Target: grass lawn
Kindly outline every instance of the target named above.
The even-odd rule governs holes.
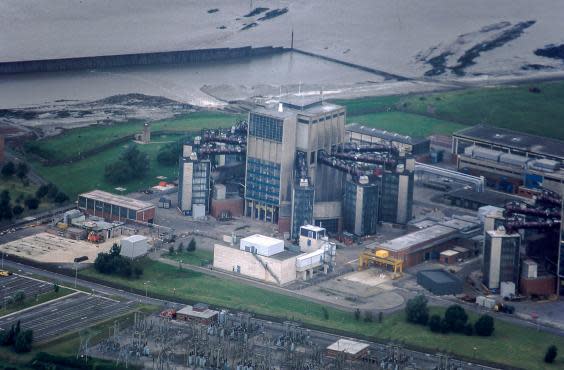
[[[20,304],[13,304],[6,307],[0,307],[0,316],[3,316],[35,305],[50,301],[54,299],[63,297],[76,291],[69,289],[63,287],[59,287],[59,292],[52,291],[41,294],[36,297],[32,296],[27,296],[25,300]]]
[[[473,357],[473,347],[477,348],[478,358],[528,369],[552,369],[564,364],[564,360],[560,359],[557,365],[545,366],[542,361],[546,348],[553,343],[564,349],[564,338],[541,332],[534,331],[497,320],[494,336],[487,338],[451,334],[447,335],[433,334],[428,328],[409,324],[405,320],[403,312],[385,316],[383,323],[355,321],[354,314],[331,308],[327,308],[329,319],[324,319],[322,305],[249,286],[191,271],[180,270],[176,267],[153,261],[144,261],[144,273],[141,279],[137,280],[99,274],[93,268],[79,272],[84,276],[90,276],[141,290],[145,289],[144,282],[149,281],[148,293],[167,295],[173,299],[173,293],[176,297],[195,301],[199,301],[223,307],[248,311],[302,322],[316,326],[340,330],[372,337],[381,340],[391,340],[422,347],[431,351],[440,350],[469,357]],[[442,309],[434,307],[433,312],[442,313]],[[476,320],[476,315],[469,314],[471,321]]]
[[[69,130],[60,135],[42,140],[28,143],[28,149],[35,145],[40,155],[46,158],[61,160],[73,157],[78,155],[82,152],[92,149],[116,139],[142,132],[143,122],[128,122],[110,125],[97,125]],[[216,112],[199,112],[186,115],[182,117],[154,122],[151,123],[151,131],[162,130],[183,132],[198,131],[204,128],[226,127],[232,125],[240,116]]]
[[[178,168],[176,165],[170,166],[162,166],[156,161],[156,157],[160,148],[166,144],[165,141],[175,141],[183,135],[163,135],[156,138],[154,143],[142,145],[131,142],[95,155],[75,163],[55,166],[44,166],[38,162],[33,162],[32,166],[42,177],[58,186],[68,195],[71,200],[76,198],[77,194],[94,189],[99,189],[116,193],[115,188],[119,186],[123,187],[127,189],[126,193],[156,185],[160,180],[155,177],[160,176],[165,176],[169,181],[178,177]],[[140,151],[148,154],[150,161],[150,167],[148,173],[143,179],[130,181],[122,184],[111,184],[106,181],[104,177],[104,169],[106,165],[115,161],[123,151],[127,145],[136,145]]]
[[[373,127],[414,137],[426,137],[433,134],[438,134],[451,135],[453,132],[466,127],[465,125],[410,113],[395,111],[390,112],[372,113],[355,116],[348,116],[348,121],[362,124],[368,127]]]
[[[205,250],[197,249],[191,252],[186,251],[169,253],[164,254],[163,257],[176,261],[181,261],[184,263],[199,266],[210,264],[213,262],[213,252]]]

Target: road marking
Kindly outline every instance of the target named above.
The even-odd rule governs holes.
[[[358,258],[347,262],[346,263],[346,264],[350,264],[358,261],[359,259]]]

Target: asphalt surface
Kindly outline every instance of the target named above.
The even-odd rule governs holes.
[[[13,297],[16,292],[21,291],[24,293],[26,298],[35,297],[33,296],[48,292],[53,290],[53,284],[48,282],[37,280],[14,274],[10,276],[4,277],[5,276],[0,277],[0,304],[4,304],[4,299],[11,296]]]
[[[131,301],[127,302],[122,302],[109,298],[77,291],[63,298],[54,300],[47,303],[38,305],[26,310],[20,311],[14,313],[0,318],[0,330],[7,330],[19,320],[23,329],[33,329],[34,341],[39,342],[43,342],[66,333],[78,330],[89,326],[113,316],[118,316],[132,309],[135,302]]]

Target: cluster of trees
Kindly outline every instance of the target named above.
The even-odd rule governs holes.
[[[24,206],[31,210],[37,209],[43,199],[48,199],[54,203],[61,204],[69,200],[68,196],[63,192],[59,190],[56,186],[52,184],[42,185],[36,191],[35,196],[31,196],[26,198],[21,193],[15,200],[15,205],[12,204],[11,196],[9,191],[5,190],[0,193],[0,219],[10,220],[14,217],[18,217],[25,211]]]
[[[97,271],[104,274],[114,274],[128,278],[133,277],[138,278],[143,274],[143,270],[140,266],[135,264],[129,259],[120,255],[121,249],[117,244],[113,244],[113,245],[109,252],[100,252],[94,262],[94,266]]]
[[[428,325],[432,332],[447,334],[451,332],[463,334],[470,336],[474,334],[481,336],[492,336],[494,329],[494,321],[492,317],[488,315],[483,315],[473,324],[469,322],[467,312],[459,305],[452,305],[447,308],[443,317],[437,314],[429,316],[429,310],[427,304],[427,300],[424,296],[420,295],[407,301],[406,309],[406,321],[420,325]]]
[[[192,252],[196,250],[196,241],[192,238],[188,245],[186,247],[186,252]],[[176,251],[178,253],[182,253],[184,250],[184,245],[182,242],[178,244]],[[173,254],[175,251],[173,246],[170,246],[169,249],[169,254]]]
[[[33,330],[22,330],[21,327],[20,321],[17,321],[16,325],[12,325],[10,329],[6,331],[0,332],[0,344],[3,346],[11,346],[16,353],[30,352],[32,347],[33,337]]]
[[[182,149],[182,142],[174,142],[166,145],[160,148],[157,157],[157,162],[162,165],[166,166],[177,165]]]
[[[41,185],[36,192],[35,197],[39,202],[43,199],[48,199],[58,204],[61,204],[69,200],[69,197],[63,192],[58,189],[56,185],[50,183],[46,185]]]
[[[363,320],[366,322],[373,322],[374,320],[372,311],[368,310],[367,310],[365,311],[364,312],[364,316]],[[357,321],[361,321],[360,320],[362,316],[362,312],[360,310],[360,309],[356,309],[354,313],[354,316]],[[379,312],[377,316],[377,319],[378,323],[382,323],[383,319],[383,313]]]
[[[139,179],[145,176],[149,168],[149,160],[147,155],[139,151],[136,146],[131,145],[124,151],[116,161],[106,166],[104,175],[107,181],[114,184],[118,184],[123,183],[132,179]]]
[[[4,178],[9,178],[15,175],[21,180],[26,187],[29,183],[27,176],[29,172],[29,168],[26,163],[20,161],[17,165],[10,161],[1,168],[1,173]]]

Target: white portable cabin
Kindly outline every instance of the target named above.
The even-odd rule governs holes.
[[[251,236],[241,239],[240,244],[240,250],[253,253],[264,256],[271,256],[275,254],[280,253],[284,251],[284,241],[277,239],[258,234],[256,234]]]
[[[143,256],[147,254],[149,249],[148,240],[145,236],[139,235],[134,235],[129,237],[128,237],[121,240],[121,250],[120,255],[130,258],[137,258]]]

